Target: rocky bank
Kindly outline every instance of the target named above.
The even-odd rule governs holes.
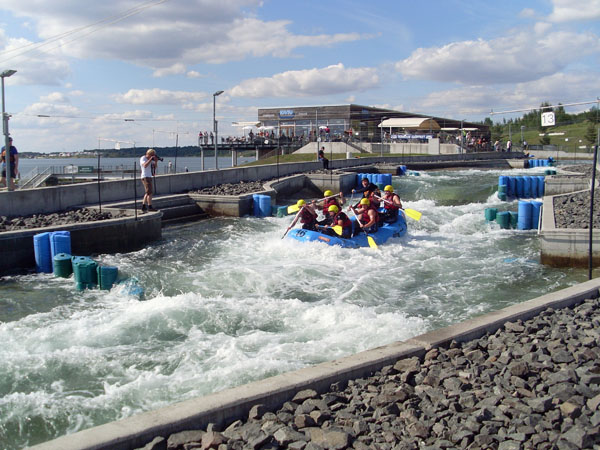
[[[12,218],[10,219],[5,216],[0,216],[0,232],[7,231],[13,231],[77,223],[90,222],[120,217],[124,217],[127,215],[122,213],[100,212],[94,209],[83,208],[77,210],[48,214],[37,214],[29,216]]]
[[[249,416],[220,427],[209,425],[207,429],[189,430],[167,436],[158,436],[143,449],[280,449],[315,450],[327,449],[390,450],[463,448],[468,449],[566,449],[599,448],[600,438],[600,300],[590,299],[571,309],[547,310],[529,321],[509,323],[495,333],[463,344],[454,343],[447,348],[433,348],[422,358],[403,359],[366,378],[353,380],[346,385],[332,384],[328,392],[320,394],[311,390],[302,391],[275,411],[266,411],[260,403],[253,407]]]

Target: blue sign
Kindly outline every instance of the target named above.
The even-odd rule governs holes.
[[[280,110],[279,113],[279,117],[282,118],[293,118],[295,114],[294,111],[295,110],[288,109],[286,110]]]

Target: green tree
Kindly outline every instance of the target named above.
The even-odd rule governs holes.
[[[591,146],[596,145],[598,136],[597,131],[598,131],[597,126],[594,122],[590,122],[586,130],[584,137],[587,143]]]
[[[540,143],[543,145],[550,145],[550,138],[546,132],[541,138],[540,136]]]

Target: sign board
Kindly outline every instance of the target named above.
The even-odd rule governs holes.
[[[544,126],[554,126],[555,124],[555,116],[554,112],[545,112],[541,114],[541,125]]]
[[[285,110],[280,110],[279,113],[279,117],[282,118],[293,118],[295,114],[293,109],[287,109]]]
[[[93,173],[94,171],[94,166],[78,166],[78,173]]]

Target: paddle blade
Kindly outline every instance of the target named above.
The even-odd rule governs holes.
[[[343,232],[343,230],[342,226],[337,225],[332,227],[335,233],[341,236]]]
[[[370,236],[368,236],[367,239],[370,247],[376,249],[378,249],[378,247],[374,239]]]
[[[291,214],[299,211],[300,208],[295,204],[293,205],[288,206],[287,211],[288,214]]]
[[[406,215],[413,219],[417,221],[419,221],[422,215],[422,213],[418,211],[411,209],[403,209]]]

